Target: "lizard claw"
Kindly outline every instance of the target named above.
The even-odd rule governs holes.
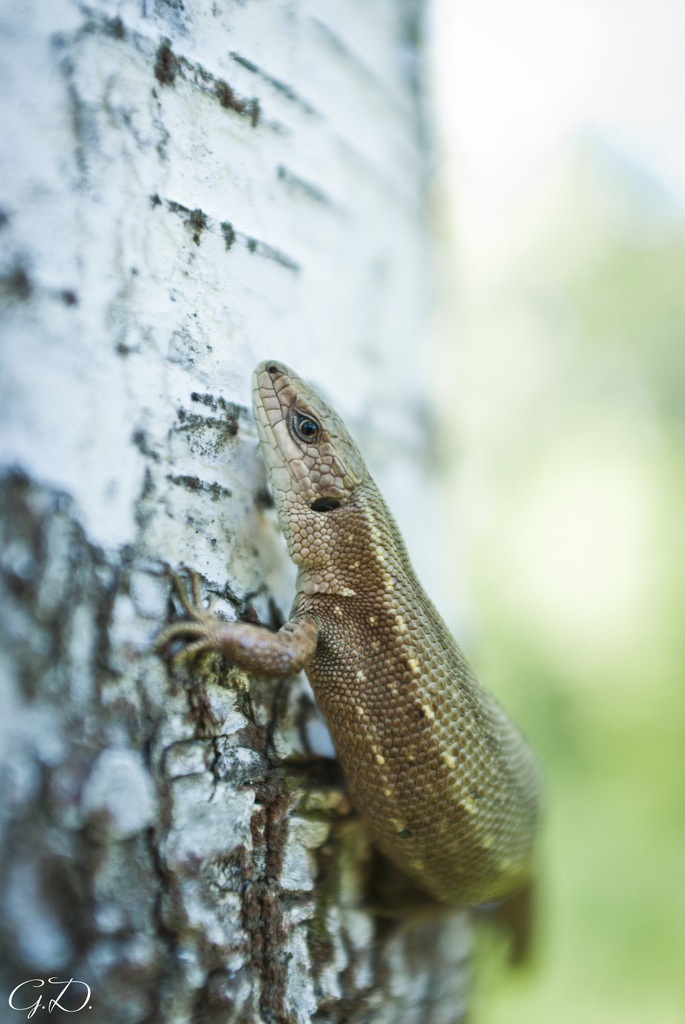
[[[177,573],[171,573],[173,590],[188,618],[174,621],[161,630],[152,646],[152,650],[162,655],[167,654],[172,666],[176,666],[183,661],[215,646],[215,639],[217,620],[213,612],[216,599],[213,595],[205,606],[202,594],[200,576],[190,569],[188,575],[189,584]],[[187,639],[192,640],[179,651],[173,654],[168,654],[168,648],[174,641]]]
[[[187,588],[182,578],[178,574],[173,575],[174,584],[177,594],[188,614],[195,618],[199,616],[206,616],[213,612],[216,602],[216,595],[210,595],[204,608],[204,600],[201,590],[201,582],[199,574],[192,570],[188,572],[192,594],[192,602],[188,597]]]
[[[177,668],[184,662],[191,659],[200,654],[215,649],[214,644],[207,638],[199,638],[171,656],[169,660],[170,664],[173,668]]]

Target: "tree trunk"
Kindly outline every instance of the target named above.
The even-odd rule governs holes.
[[[184,673],[170,673],[149,646],[170,613],[168,569],[186,565],[198,570],[223,611],[277,624],[288,611],[294,576],[270,509],[249,409],[249,374],[257,360],[274,356],[320,383],[357,434],[421,562],[428,563],[418,495],[426,493],[416,352],[427,309],[427,240],[423,209],[426,160],[417,76],[422,3],[409,0],[221,3],[202,1],[8,0],[0,14],[2,141],[0,158],[1,452],[2,718],[0,722],[2,920],[1,1004],[8,1019],[25,1019],[33,1004],[80,1008],[92,1024],[353,1021],[452,1024],[463,1016],[469,939],[463,914],[430,924],[386,924],[373,913],[369,892],[373,856],[349,806],[327,733],[304,678],[266,685],[207,655]]]

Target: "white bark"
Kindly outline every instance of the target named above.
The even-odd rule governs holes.
[[[94,989],[89,1021],[445,1021],[458,1020],[464,995],[464,921],[381,934],[364,903],[369,850],[332,770],[330,743],[305,682],[275,687],[252,684],[211,657],[187,681],[171,680],[148,646],[169,612],[166,567],[186,563],[202,573],[230,617],[252,605],[265,622],[288,612],[293,576],[273,519],[263,502],[264,479],[249,411],[249,373],[259,358],[280,357],[320,384],[357,434],[417,551],[424,511],[413,496],[425,491],[419,425],[423,400],[415,378],[428,296],[423,196],[426,161],[415,72],[420,5],[406,0],[272,2],[5,0],[0,15],[2,138],[0,155],[1,459],[7,468],[2,485],[3,701],[0,756],[6,773],[2,842],[4,947],[1,1004],[23,979],[57,974],[86,980]]]

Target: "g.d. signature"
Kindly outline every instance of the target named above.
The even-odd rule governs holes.
[[[68,1013],[76,1013],[86,1008],[90,1008],[91,989],[86,983],[72,978],[65,980],[60,980],[55,977],[51,977],[46,981],[39,978],[27,980],[16,986],[10,994],[8,1001],[10,1008],[22,1012],[27,1012],[27,1019],[31,1019],[39,1008],[46,1009],[51,1014],[56,1008]],[[33,1003],[26,1004],[36,993],[30,990],[43,989],[46,984],[53,986],[61,986],[61,990],[50,998],[46,1004],[43,1003],[44,996],[48,996],[48,992],[41,992]],[[81,1005],[76,1005],[82,997]]]

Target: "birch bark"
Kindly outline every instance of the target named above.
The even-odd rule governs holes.
[[[0,999],[11,1019],[27,1017],[15,1009],[58,996],[55,979],[75,979],[61,1001],[74,1009],[88,996],[90,1022],[455,1022],[463,1013],[468,939],[463,918],[405,929],[383,927],[366,905],[371,851],[345,799],[327,733],[304,679],[266,687],[209,657],[186,678],[171,677],[148,646],[168,614],[168,568],[187,564],[200,572],[228,616],[253,613],[274,625],[288,610],[294,579],[268,502],[249,409],[249,373],[260,358],[280,357],[327,389],[331,399],[358,435],[418,557],[428,562],[424,517],[426,405],[417,384],[419,339],[426,326],[428,237],[423,209],[427,159],[417,73],[422,3],[403,0],[219,3],[209,0],[6,0],[0,13],[2,140],[0,151],[0,291],[2,322],[0,393],[2,647],[0,743],[4,798],[0,822],[3,944]]]

